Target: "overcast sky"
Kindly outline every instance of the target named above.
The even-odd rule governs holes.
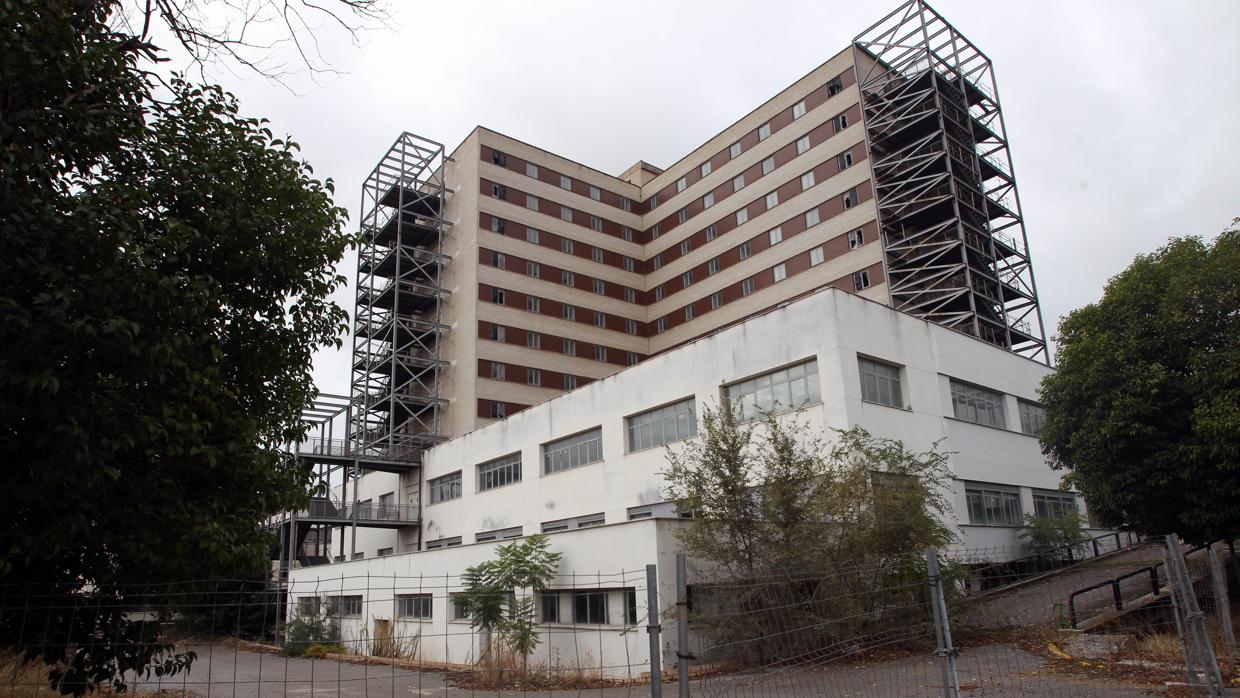
[[[244,112],[271,119],[273,130],[292,135],[320,176],[335,178],[340,199],[355,215],[364,176],[400,132],[406,130],[454,147],[478,124],[616,175],[640,158],[665,168],[848,45],[851,39],[898,4],[825,1],[701,2],[406,2],[391,0],[392,24],[364,33],[358,47],[325,26],[320,35],[323,55],[343,74],[290,80],[293,91],[248,75],[212,75],[241,98]],[[997,2],[993,0],[939,0],[931,4],[994,61],[1048,335],[1064,313],[1100,298],[1104,283],[1140,253],[1153,251],[1170,236],[1194,234],[1212,238],[1240,212],[1240,2]],[[344,351],[319,354],[315,377],[324,392],[348,393],[348,342]],[[352,279],[355,261],[350,255],[339,268]],[[352,312],[351,288],[339,300]]]

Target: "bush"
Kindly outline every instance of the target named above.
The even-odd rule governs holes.
[[[305,648],[303,656],[307,658],[316,659],[320,659],[324,658],[329,654],[342,654],[346,652],[343,647],[337,644],[313,644]]]
[[[327,646],[337,647],[332,641],[336,639],[333,627],[322,611],[316,611],[312,613],[300,612],[291,619],[285,626],[285,638],[284,651],[287,657],[296,657],[307,655],[312,648]]]
[[[1061,516],[1051,517],[1038,517],[1030,515],[1025,515],[1025,523],[1018,534],[1033,553],[1041,557],[1056,560],[1068,558],[1080,551],[1089,540],[1089,534],[1083,527],[1083,521],[1077,512],[1070,512]]]

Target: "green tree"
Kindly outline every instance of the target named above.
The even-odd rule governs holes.
[[[860,428],[833,431],[829,440],[790,416],[767,415],[755,422],[740,422],[735,407],[728,401],[704,410],[699,437],[668,453],[666,497],[694,516],[677,531],[681,546],[715,583],[697,586],[701,608],[721,610],[698,618],[719,648],[727,648],[731,660],[767,663],[818,652],[825,656],[844,644],[863,646],[872,634],[876,641],[910,608],[919,606],[924,590],[924,550],[949,544],[955,536],[945,524],[950,476],[946,455],[935,449],[918,453],[893,440],[875,437]]]
[[[1043,380],[1041,393],[1046,412],[1041,445],[1055,467],[1068,470],[1066,481],[1085,495],[1095,523],[1128,527],[1146,534],[1176,533],[1197,542],[1240,534],[1240,351],[1240,231],[1235,224],[1210,244],[1193,237],[1174,239],[1153,254],[1138,256],[1129,267],[1107,283],[1102,300],[1069,313],[1059,324],[1057,371]]]
[[[524,672],[529,658],[540,642],[536,627],[534,594],[546,589],[554,579],[562,554],[549,551],[549,541],[545,535],[532,535],[520,542],[499,546],[496,558],[467,568],[461,579],[465,588],[458,598],[474,629],[478,629],[483,637],[481,662],[500,664],[497,654],[514,656],[520,659]]]
[[[242,116],[236,100],[216,86],[195,86],[175,77],[160,80],[150,72],[159,51],[142,37],[113,29],[120,3],[19,0],[0,5],[0,351],[0,457],[11,493],[0,513],[0,583],[81,606],[71,614],[8,603],[0,614],[0,636],[7,645],[38,649],[48,662],[64,662],[52,676],[58,689],[76,694],[122,678],[124,669],[175,671],[190,658],[172,656],[147,627],[126,620],[127,591],[137,585],[254,573],[264,562],[271,539],[258,528],[263,518],[306,499],[307,476],[277,445],[300,437],[299,413],[316,395],[309,371],[314,350],[340,343],[348,315],[328,298],[345,280],[332,268],[354,239],[344,231],[345,211],[332,203],[332,183],[317,181],[293,142],[273,137],[262,121]]]

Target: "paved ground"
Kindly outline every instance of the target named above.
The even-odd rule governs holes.
[[[194,648],[199,656],[190,675],[170,681],[147,680],[135,686],[141,692],[157,690],[224,698],[293,697],[322,698],[377,698],[401,696],[443,696],[448,697],[546,695],[558,698],[573,696],[608,698],[649,696],[649,685],[597,690],[521,692],[471,691],[446,687],[442,673],[409,671],[386,666],[370,666],[327,660],[292,659],[216,645]],[[693,696],[778,697],[882,698],[937,697],[942,695],[939,667],[935,658],[925,656],[863,664],[840,661],[826,666],[718,676],[693,681]],[[1052,698],[1107,698],[1148,694],[1139,686],[1092,683],[1039,672],[1043,662],[1031,654],[1006,646],[993,645],[963,651],[958,661],[960,680],[965,696]],[[665,684],[664,695],[676,696],[676,684]]]

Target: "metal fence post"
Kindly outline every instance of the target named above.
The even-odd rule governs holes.
[[[1188,645],[1191,640],[1192,652],[1201,664],[1201,675],[1204,680],[1208,695],[1212,698],[1224,696],[1225,689],[1213,649],[1196,596],[1192,578],[1188,570],[1177,536],[1171,534],[1166,537],[1167,554],[1169,565],[1169,577],[1176,580],[1171,589],[1173,597],[1178,596],[1178,611],[1183,614],[1186,633],[1185,651],[1188,655]],[[1190,686],[1195,680],[1195,661],[1188,667],[1190,678]]]
[[[650,687],[650,694],[652,698],[662,698],[661,641],[660,637],[659,610],[657,580],[657,566],[649,563],[646,568],[648,624],[651,682]]]
[[[689,668],[690,654],[688,644],[688,607],[686,555],[680,552],[676,556],[676,581],[677,599],[676,603],[677,635],[678,698],[689,698],[690,694],[689,675]]]
[[[929,549],[927,553],[927,567],[937,643],[936,654],[939,658],[944,698],[960,698],[955,653],[953,649],[942,581],[936,549]]]
[[[1230,602],[1226,577],[1226,572],[1221,559],[1217,553],[1214,545],[1209,545],[1208,551],[1213,589],[1226,652],[1232,662],[1236,661],[1236,641],[1231,616]]]

